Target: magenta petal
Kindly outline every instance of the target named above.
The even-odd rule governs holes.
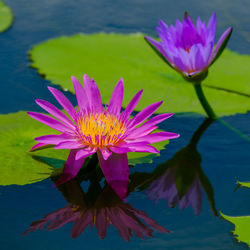
[[[120,113],[121,108],[123,99],[123,94],[124,90],[123,79],[120,79],[117,84],[112,94],[108,107],[108,112],[115,115],[119,115]]]
[[[154,147],[150,145],[147,145],[148,143],[144,141],[145,142],[139,141],[141,142],[131,142],[125,143],[125,142],[119,145],[119,147],[114,147],[110,148],[113,152],[117,152],[118,154],[119,150],[121,152],[140,152],[155,153],[159,153],[159,151]]]
[[[135,127],[140,124],[154,113],[160,106],[163,102],[161,100],[160,102],[154,103],[150,105],[137,114],[130,122],[129,127],[131,128]]]
[[[47,115],[39,113],[33,112],[27,112],[28,115],[34,119],[38,120],[38,121],[47,125],[56,130],[65,133],[63,132],[67,132],[71,133],[72,131],[73,130],[69,127],[65,125],[53,118]]]
[[[157,128],[155,125],[156,125],[167,119],[173,115],[173,113],[168,113],[164,114],[161,114],[156,116],[152,118],[146,122],[141,126],[133,130],[127,138],[130,139],[140,136],[141,136],[145,135],[149,133],[153,130]]]
[[[81,83],[73,76],[71,76],[72,81],[74,86],[76,96],[78,105],[79,106],[79,110],[83,110],[88,109],[89,105],[89,101],[86,93]]]
[[[62,175],[61,176],[56,182],[56,186],[60,185],[68,181],[76,176],[83,164],[85,160],[85,158],[82,158],[78,160],[75,159],[77,151],[78,150],[71,150],[69,154],[68,158],[65,164]]]
[[[78,149],[86,147],[85,145],[84,145],[76,139],[74,140],[72,140],[64,141],[60,143],[56,146],[55,145],[55,149]]]
[[[127,193],[127,189],[129,178],[129,171],[127,154],[118,154],[112,153],[112,155],[106,160],[105,161],[100,151],[97,151],[98,158],[104,175],[108,183],[121,199],[125,198]]]
[[[63,93],[56,89],[51,87],[48,87],[49,90],[60,104],[70,116],[75,122],[76,114],[76,112],[73,106],[70,102],[64,95]]]
[[[37,104],[49,113],[61,121],[74,129],[74,124],[66,115],[53,105],[50,103],[44,100],[37,99],[36,102]]]
[[[106,160],[111,156],[112,152],[107,149],[109,148],[99,148],[99,149],[101,152],[104,159],[105,160]]]
[[[67,141],[71,139],[74,140],[71,136],[63,134],[59,135],[46,135],[38,137],[35,138],[35,140],[41,143],[57,145],[57,144],[62,142],[66,140]]]
[[[130,141],[137,142],[142,142],[140,141],[147,142],[149,144],[154,143],[171,139],[178,138],[179,136],[179,134],[168,132],[159,132],[155,133],[140,137]]]
[[[144,90],[140,90],[132,99],[121,115],[122,119],[126,120],[129,119],[130,116],[134,109],[138,103],[142,95],[143,91]]]
[[[90,78],[85,74],[83,78],[84,80],[84,85],[86,92],[86,93],[88,97],[90,107],[93,107],[94,111],[97,112],[101,112],[103,108],[102,109],[102,104],[101,95],[98,87],[94,80],[90,80]]]
[[[32,152],[37,151],[42,149],[54,147],[54,145],[43,143],[37,143],[37,144],[33,146],[30,150],[30,152]]]
[[[96,151],[95,147],[94,149],[88,148],[83,149],[79,150],[76,154],[76,160],[78,160],[82,158],[85,158],[95,153]]]
[[[226,46],[227,43],[231,35],[232,31],[232,27],[229,27],[222,35],[217,43],[215,48],[212,54],[212,56],[210,60],[210,65],[215,62],[215,61],[220,55],[223,51]]]

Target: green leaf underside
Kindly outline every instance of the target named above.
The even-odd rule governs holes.
[[[197,98],[192,84],[185,81],[181,76],[162,61],[148,45],[144,40],[142,34],[132,34],[128,35],[99,33],[89,35],[83,34],[79,34],[69,37],[60,37],[47,41],[36,46],[31,50],[30,55],[33,62],[31,65],[39,70],[37,71],[54,84],[59,84],[63,89],[67,89],[74,93],[73,86],[70,77],[72,75],[82,81],[82,75],[86,73],[97,82],[102,95],[103,103],[108,103],[114,87],[119,78],[123,78],[125,83],[125,91],[123,105],[124,108],[140,89],[144,89],[144,93],[136,109],[141,110],[150,104],[164,99],[163,105],[156,111],[160,113],[169,112],[195,112],[205,114]],[[225,50],[222,55],[211,68],[208,76],[204,82],[204,91],[208,100],[218,116],[229,115],[237,113],[244,113],[250,109],[250,99],[246,95],[250,95],[250,73],[249,69],[250,65],[250,56],[246,55],[241,55],[231,51]],[[225,91],[220,89],[227,89],[230,91]]]
[[[235,229],[233,230],[233,234],[235,235],[237,240],[248,244],[249,246],[250,244],[250,216],[234,216],[236,217],[227,216],[221,213],[221,216],[226,220],[230,222],[235,225]]]
[[[3,1],[0,0],[0,32],[3,32],[10,27],[13,21],[13,14],[10,8],[5,5]]]
[[[23,185],[43,180],[51,176],[55,168],[59,168],[62,167],[68,156],[69,150],[56,150],[52,148],[38,151],[31,153],[29,151],[36,143],[34,139],[36,137],[48,134],[57,134],[56,131],[41,123],[31,118],[24,112],[15,113],[6,115],[0,115],[0,139],[1,143],[0,148],[1,153],[0,156],[0,185],[10,185],[12,184]],[[133,165],[141,163],[150,163],[154,157],[159,156],[159,154],[141,153],[129,153],[128,157],[129,159],[129,164]],[[159,150],[163,149],[168,143],[168,141],[152,144]]]

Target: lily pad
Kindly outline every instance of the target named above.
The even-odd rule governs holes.
[[[250,229],[249,231],[250,225],[250,216],[234,216],[236,217],[227,216],[221,213],[221,216],[226,220],[230,222],[235,225],[235,229],[233,232],[233,233],[236,237],[237,240],[248,244],[249,246],[250,244]]]
[[[0,166],[0,185],[9,185],[14,184],[19,185],[23,185],[43,180],[49,177],[55,169],[52,166],[48,165],[49,159],[58,159],[65,160],[68,153],[63,150],[57,151],[50,149],[48,149],[34,153],[29,153],[30,148],[35,144],[34,137],[50,133],[50,128],[32,119],[24,112],[17,112],[19,113],[4,115],[0,115],[0,138],[1,142],[0,149],[1,152],[0,157],[1,168]],[[47,156],[47,160],[36,156]]]
[[[241,182],[237,181],[238,183],[239,184],[244,187],[250,188],[250,182]]]
[[[33,67],[37,68],[39,73],[54,84],[58,84],[63,88],[74,92],[70,76],[73,75],[79,79],[81,79],[84,73],[95,79],[102,92],[103,102],[108,103],[115,84],[121,77],[125,80],[125,95],[123,105],[126,106],[136,92],[141,89],[144,89],[144,93],[136,109],[141,110],[146,106],[152,103],[160,100],[164,100],[163,104],[158,110],[158,112],[195,112],[205,114],[197,98],[192,84],[187,82],[176,72],[169,67],[155,55],[151,48],[145,42],[142,34],[132,34],[128,35],[120,34],[111,34],[99,33],[97,34],[79,34],[68,37],[64,36],[50,40],[35,46],[30,53]],[[207,78],[204,82],[204,91],[208,100],[215,111],[220,116],[238,113],[244,113],[250,110],[250,100],[249,96],[250,92],[250,73],[249,69],[250,65],[250,56],[246,55],[241,55],[231,51],[226,50],[217,62],[213,65]]]
[[[4,2],[0,0],[0,32],[3,32],[10,27],[13,21],[14,17],[12,12],[10,8],[4,4]]]
[[[68,156],[69,150],[56,150],[52,148],[34,152],[29,154],[29,151],[35,143],[34,138],[46,134],[54,134],[55,130],[51,129],[47,126],[32,119],[24,112],[15,113],[6,115],[0,115],[0,141],[1,139],[0,149],[1,153],[0,158],[0,185],[10,185],[12,184],[23,185],[43,180],[51,176],[51,175],[55,170],[55,168],[62,168]],[[154,157],[159,156],[159,154],[141,153],[130,153],[128,156],[129,160],[129,164],[134,165],[138,163],[150,163]],[[163,149],[168,143],[168,141],[157,143],[155,143],[155,147],[159,150]]]

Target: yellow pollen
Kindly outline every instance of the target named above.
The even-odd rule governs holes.
[[[91,113],[86,115],[80,116],[77,122],[78,131],[78,135],[83,144],[95,147],[100,147],[111,146],[115,145],[123,140],[125,135],[126,129],[124,122],[120,121],[118,118],[111,114],[106,113],[94,114]]]

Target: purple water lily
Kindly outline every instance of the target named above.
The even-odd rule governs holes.
[[[175,26],[171,25],[169,26],[161,20],[159,20],[159,26],[157,29],[161,41],[158,42],[149,37],[145,37],[146,41],[148,41],[152,48],[156,49],[156,52],[173,68],[183,75],[185,79],[192,81],[196,81],[204,78],[206,75],[208,67],[217,59],[224,49],[229,39],[233,29],[230,27],[223,33],[215,47],[216,22],[216,14],[214,13],[211,17],[207,25],[198,17],[195,25],[189,15],[185,12],[185,17],[183,22],[177,19]]]
[[[106,179],[109,184],[121,198],[125,197],[127,190],[129,175],[127,152],[139,152],[160,153],[157,149],[149,144],[178,137],[178,134],[167,132],[161,132],[151,133],[157,128],[157,124],[172,116],[172,113],[160,114],[145,122],[142,126],[138,127],[158,109],[162,102],[153,103],[144,109],[131,119],[130,116],[139,101],[142,94],[142,89],[137,93],[122,113],[120,113],[122,104],[124,87],[122,78],[117,84],[110,99],[108,107],[103,107],[100,93],[95,81],[84,75],[84,88],[78,80],[73,76],[72,79],[78,104],[78,109],[74,108],[67,98],[59,91],[51,87],[48,87],[50,91],[64,109],[68,113],[69,117],[49,102],[42,100],[36,100],[37,104],[56,118],[47,115],[34,112],[26,112],[33,118],[47,125],[62,133],[56,134],[46,135],[35,138],[38,143],[31,149],[34,151],[48,146],[55,145],[55,149],[71,149],[61,177],[55,184],[59,185],[75,177],[82,166],[86,158],[92,154],[97,153],[100,165]]]

